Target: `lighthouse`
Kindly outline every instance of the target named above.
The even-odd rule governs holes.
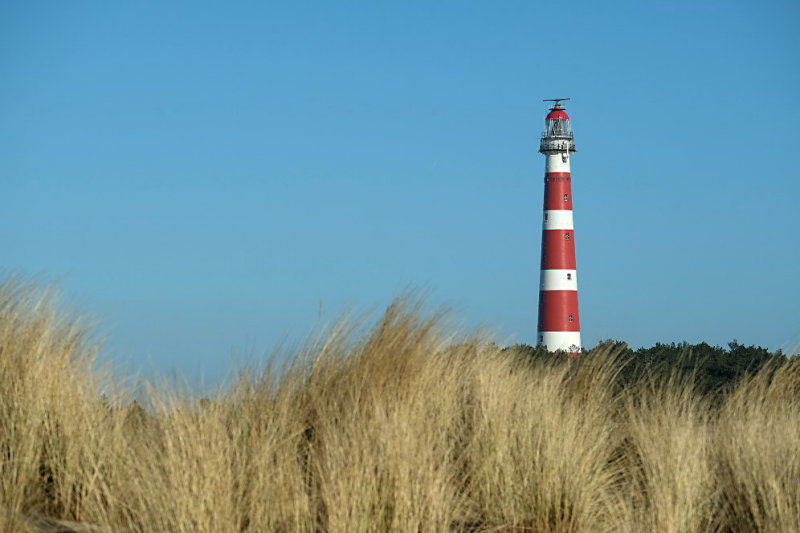
[[[569,117],[561,105],[568,97],[543,101],[554,102],[545,119],[545,128],[540,141],[540,152],[546,157],[544,184],[544,195],[537,345],[546,347],[548,351],[564,351],[571,355],[579,355],[581,346],[579,321],[572,192],[571,188],[570,157],[576,150]]]

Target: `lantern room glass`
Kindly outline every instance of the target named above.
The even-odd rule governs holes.
[[[571,131],[569,119],[558,118],[546,119],[546,136],[551,137],[570,137]]]

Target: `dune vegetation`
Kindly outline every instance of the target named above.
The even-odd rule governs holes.
[[[151,386],[133,402],[128,388],[97,366],[91,329],[59,309],[46,292],[14,278],[0,284],[0,531],[113,531],[176,532],[291,531],[527,531],[591,532],[800,531],[800,363],[785,356],[743,376],[722,397],[699,392],[691,373],[640,372],[630,378],[630,360],[620,345],[604,344],[576,359],[501,348],[482,336],[454,335],[440,316],[427,316],[413,300],[397,300],[364,337],[343,326],[303,346],[287,367],[245,372],[211,398],[202,398],[175,387]]]

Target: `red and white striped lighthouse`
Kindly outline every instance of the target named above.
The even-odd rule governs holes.
[[[544,185],[544,202],[537,343],[551,351],[563,350],[572,355],[579,354],[581,346],[579,321],[577,284],[570,167],[570,155],[576,150],[569,117],[559,103],[569,98],[546,100],[555,102],[545,119],[545,129],[540,140],[540,151],[546,158]]]

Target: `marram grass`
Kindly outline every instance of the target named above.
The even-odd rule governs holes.
[[[677,378],[646,378],[622,389],[614,385],[623,363],[610,347],[597,348],[578,360],[531,359],[478,337],[457,340],[438,318],[423,318],[417,306],[398,299],[363,339],[340,327],[324,339],[306,344],[284,370],[246,373],[212,398],[200,400],[174,389],[152,387],[140,406],[129,401],[126,389],[98,371],[88,329],[56,309],[48,295],[17,279],[0,283],[0,531],[129,531],[158,532],[321,531],[530,531],[589,532],[800,531],[800,367],[795,360],[744,380],[716,406],[696,394],[690,383]]]

